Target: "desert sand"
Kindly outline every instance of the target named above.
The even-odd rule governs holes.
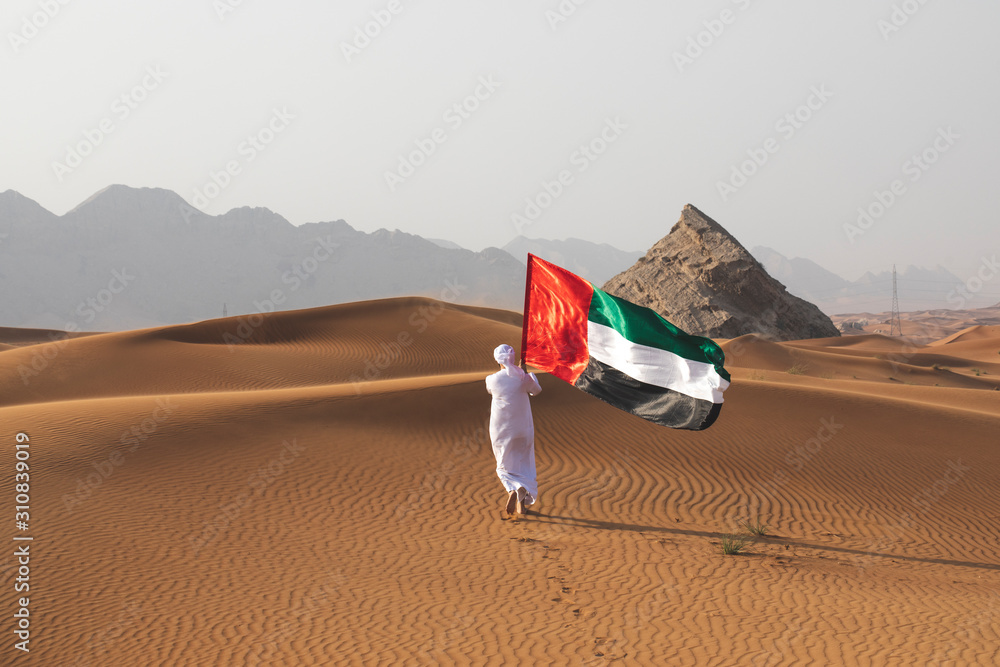
[[[5,616],[0,663],[42,665],[618,664],[736,665],[863,664],[996,664],[1000,645],[1000,554],[996,548],[1000,508],[1000,327],[975,326],[926,346],[876,334],[778,343],[750,335],[723,342],[733,379],[718,423],[701,433],[668,430],[625,414],[545,374],[534,404],[540,495],[536,513],[507,519],[486,428],[490,402],[482,379],[496,369],[490,352],[499,343],[519,344],[519,314],[404,298],[51,341],[48,332],[0,331],[0,422],[3,426],[1,497],[14,514],[14,435],[30,435],[31,529],[19,533],[9,517],[1,568],[7,583],[15,577],[14,535],[31,535],[31,654],[15,651],[11,614]],[[767,535],[750,542],[740,555],[723,555],[719,541],[746,520],[768,524]],[[17,596],[6,582],[3,607],[12,611]]]
[[[922,343],[931,343],[974,326],[1000,326],[1000,303],[989,307],[970,309],[941,309],[907,312],[900,313],[900,326],[904,335],[915,342]],[[841,314],[834,314],[831,318],[845,336],[874,333],[889,334],[892,330],[890,312],[867,313]],[[843,327],[844,323],[851,323],[852,326]]]

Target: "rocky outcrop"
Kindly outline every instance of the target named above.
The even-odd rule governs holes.
[[[689,333],[715,338],[731,338],[750,333],[761,334],[774,340],[787,340],[839,336],[839,332],[828,317],[812,304],[788,293],[739,242],[720,225],[690,204],[684,208],[679,220],[665,237],[658,242],[630,268],[609,280],[603,287],[604,291],[655,310],[671,322]]]

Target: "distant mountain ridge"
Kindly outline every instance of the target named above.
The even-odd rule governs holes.
[[[523,236],[517,236],[502,248],[524,265],[528,252],[556,264],[599,286],[615,275],[633,264],[644,255],[646,251],[624,251],[603,243],[599,244],[575,238],[563,240],[531,239]]]
[[[50,212],[33,200],[13,190],[7,190],[0,194],[0,232],[9,232],[5,229],[4,222],[16,219],[27,225],[32,225],[54,221],[58,216]]]
[[[224,303],[230,316],[270,309],[285,310],[404,295],[425,296],[472,305],[519,309],[523,298],[523,267],[505,252],[493,247],[480,252],[442,247],[419,236],[381,229],[369,234],[356,230],[342,220],[294,225],[270,209],[243,207],[215,216],[200,212],[171,190],[113,185],[95,194],[61,217],[53,214],[31,200],[11,190],[0,194],[0,289],[3,293],[0,326],[113,330],[196,321],[221,316]]]
[[[342,220],[295,225],[267,208],[239,207],[220,215],[205,215],[171,190],[113,185],[99,191],[60,217],[12,189],[0,193],[0,326],[64,329],[68,324],[86,330],[112,330],[188,322],[220,316],[225,303],[229,315],[248,314],[269,306],[284,310],[395,296],[447,297],[461,303],[520,310],[523,297],[524,259],[530,251],[601,286],[645,255],[579,239],[553,240],[516,237],[503,247],[473,252],[445,239],[428,239],[396,230],[358,231]],[[866,274],[852,283],[807,259],[789,258],[760,245],[751,254],[794,295],[816,304],[827,314],[886,310],[891,294],[891,273]],[[900,305],[904,311],[951,307],[947,297],[961,282],[944,268],[925,269],[908,266],[898,273]],[[283,303],[268,305],[277,289]]]
[[[758,245],[750,251],[770,274],[784,284],[790,293],[814,303],[828,315],[863,312],[880,312],[891,307],[892,283],[892,271],[886,270],[875,274],[868,272],[855,281],[851,282],[827,270],[811,260],[800,258],[789,259],[771,248]],[[956,289],[962,285],[962,281],[942,266],[931,269],[907,266],[897,271],[897,289],[901,311],[915,311],[956,307]],[[988,299],[983,299],[983,306]]]

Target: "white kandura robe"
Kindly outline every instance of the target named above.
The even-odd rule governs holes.
[[[490,435],[497,464],[496,472],[507,492],[513,491],[522,486],[527,490],[525,505],[533,504],[538,496],[534,450],[534,431],[529,396],[538,394],[542,389],[533,373],[526,373],[519,377],[513,377],[503,370],[486,377],[487,390],[492,396],[490,423]]]

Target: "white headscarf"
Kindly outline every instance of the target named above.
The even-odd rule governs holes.
[[[494,357],[497,363],[505,367],[507,373],[510,377],[519,378],[524,377],[524,371],[516,365],[515,358],[515,350],[509,345],[503,344],[494,349]]]

